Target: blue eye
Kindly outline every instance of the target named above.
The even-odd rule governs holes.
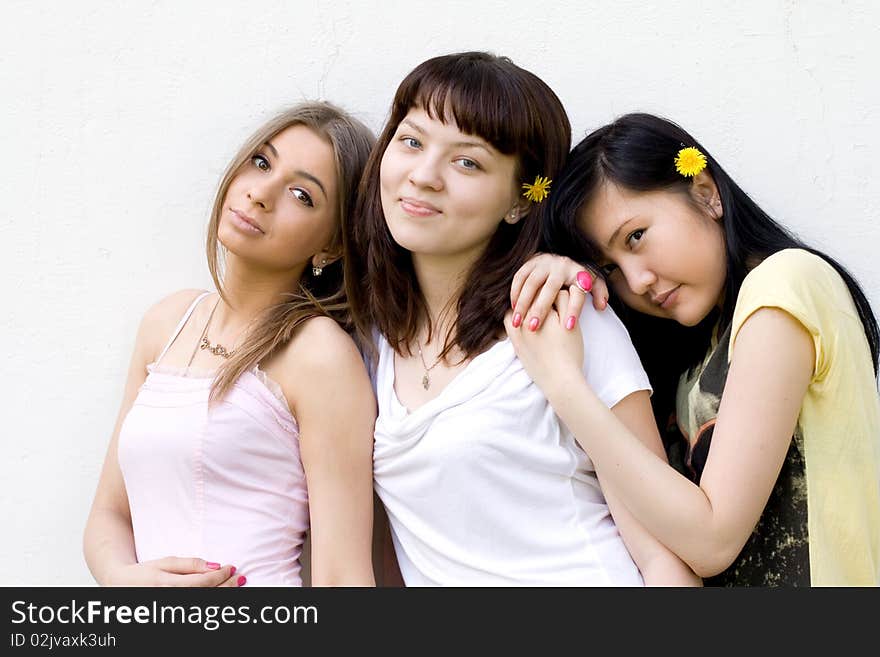
[[[421,147],[421,143],[418,139],[411,137],[402,137],[401,141],[408,147],[416,149]]]
[[[310,195],[306,191],[301,188],[291,188],[291,192],[295,198],[308,207],[314,207],[314,204]]]
[[[257,154],[251,157],[251,161],[254,166],[262,171],[269,171],[270,167],[268,160],[261,154]]]
[[[460,158],[455,161],[461,163],[462,168],[469,170],[479,170],[481,169],[480,165],[476,162],[468,158]]]

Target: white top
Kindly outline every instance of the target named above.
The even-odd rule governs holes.
[[[394,390],[394,354],[386,339],[378,337],[379,360],[375,374],[379,412],[375,430],[374,465],[375,488],[386,508],[401,573],[407,586],[454,585],[640,586],[644,583],[613,522],[590,460],[520,364],[509,339],[504,339],[473,359],[438,396],[410,413],[400,402]],[[609,408],[634,391],[651,388],[624,326],[610,308],[598,314],[588,302],[580,318],[584,338],[586,379]]]

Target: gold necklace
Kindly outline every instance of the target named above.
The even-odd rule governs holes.
[[[417,343],[418,351],[421,362],[425,371],[422,380],[423,389],[428,390],[430,386],[429,372],[443,359],[439,356],[432,365],[428,367],[425,362],[420,344]]]
[[[219,297],[210,314],[201,334],[199,342],[193,351],[187,365],[187,370],[190,366],[198,350],[209,350],[212,354],[220,356],[225,359],[227,359],[234,355],[236,351],[228,351],[222,344],[211,344],[207,336],[207,331],[214,314],[221,299]]]

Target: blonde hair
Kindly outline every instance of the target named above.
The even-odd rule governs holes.
[[[222,285],[224,266],[223,253],[218,237],[218,228],[226,194],[232,181],[246,163],[274,136],[291,126],[304,125],[326,139],[333,149],[338,180],[337,204],[339,223],[332,240],[329,250],[341,250],[342,236],[348,227],[358,185],[375,139],[370,130],[362,123],[331,103],[323,102],[305,102],[297,105],[275,116],[258,129],[241,147],[226,169],[218,188],[208,224],[206,250],[210,274],[221,297],[228,302]],[[322,276],[314,277],[310,266],[306,267],[295,291],[287,294],[282,302],[269,308],[250,325],[243,342],[219,369],[210,391],[210,402],[218,400],[226,395],[240,376],[271,355],[291,339],[296,329],[306,320],[316,316],[329,316],[348,330],[350,326],[349,308],[344,290],[342,261],[340,260],[324,266]]]

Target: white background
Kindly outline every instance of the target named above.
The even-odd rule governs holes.
[[[428,57],[461,50],[491,50],[540,75],[559,94],[571,117],[575,138],[627,111],[642,110],[669,116],[693,133],[765,210],[817,247],[842,260],[862,283],[876,310],[880,309],[878,137],[880,133],[880,89],[875,70],[880,57],[880,4],[867,1],[617,2],[351,2],[342,0],[235,2],[57,2],[5,1],[0,22],[0,276],[4,309],[0,325],[3,349],[0,498],[0,585],[92,584],[81,550],[82,530],[121,398],[124,378],[139,317],[149,305],[177,288],[210,286],[202,243],[209,209],[221,171],[244,138],[275,111],[302,99],[322,98],[337,102],[379,131],[397,85],[412,68]]]

